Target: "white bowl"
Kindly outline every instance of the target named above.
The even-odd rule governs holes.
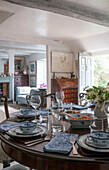
[[[89,127],[93,122],[96,118],[92,115],[94,114],[88,113],[81,113],[77,114],[72,114],[69,116],[70,115],[65,115],[65,117],[68,121],[69,119],[69,121],[71,124],[72,128],[89,128]],[[90,119],[84,119],[86,120],[82,119],[71,120],[71,118],[79,118],[83,116],[86,116],[92,118]]]
[[[28,122],[21,123],[19,126],[20,130],[24,133],[28,133],[26,134],[31,133],[36,129],[37,124],[36,126],[36,123],[30,122],[26,121]]]

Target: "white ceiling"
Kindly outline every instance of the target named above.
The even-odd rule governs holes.
[[[0,1],[0,11],[5,12],[10,12],[15,14],[6,18],[0,25],[0,39],[1,41],[22,42],[22,47],[24,48],[27,46],[23,47],[23,43],[27,43],[32,44],[36,43],[38,38],[39,39],[61,41],[67,41],[67,42],[72,40],[85,38],[97,35],[101,35],[109,32],[109,27],[104,26],[93,23],[86,21],[63,15],[45,11],[45,10],[36,9],[27,7],[24,7],[19,5],[15,5],[4,1]],[[83,5],[94,9],[104,13],[109,13],[108,7],[109,5],[109,1],[105,0],[99,0],[99,4],[98,2],[97,4],[98,0],[86,1],[88,0],[65,0],[68,2],[75,2]],[[30,50],[28,46],[26,49]],[[15,44],[14,42],[13,47],[13,49]],[[3,47],[0,46],[1,50]],[[5,48],[5,43],[4,47],[5,50],[6,46]],[[45,52],[45,48],[44,46],[44,50]]]

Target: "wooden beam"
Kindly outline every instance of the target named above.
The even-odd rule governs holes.
[[[86,21],[101,25],[109,27],[109,14],[105,13],[106,12],[102,12],[99,10],[95,9],[85,6],[66,0],[2,0],[5,1],[10,2],[16,4],[28,7],[35,8],[48,11],[55,13],[61,14],[64,15],[75,18]]]

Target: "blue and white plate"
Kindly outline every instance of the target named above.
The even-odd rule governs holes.
[[[37,130],[37,133],[33,133],[33,132],[30,134],[19,134],[19,132],[18,127],[15,127],[11,129],[8,131],[9,135],[16,137],[24,138],[27,137],[33,137],[42,135],[46,133],[47,132],[47,128],[46,127],[42,125],[40,125],[36,126],[40,128],[39,133]],[[17,132],[18,132],[18,133],[17,134]]]
[[[23,131],[22,132],[18,126],[15,130],[16,132],[16,134],[21,135],[29,135],[33,134],[31,135],[36,134],[42,131],[43,130],[39,127],[35,127],[37,128],[35,130],[31,132],[25,133]]]
[[[99,146],[97,145],[92,141],[88,140],[88,138],[86,138],[85,143],[90,146],[93,147],[97,148],[101,148],[105,149],[109,148],[109,143],[106,145],[102,145],[104,146],[100,145]]]
[[[105,153],[104,152],[108,153],[109,152],[109,148],[97,148],[93,146],[90,146],[87,144],[86,143],[87,136],[90,134],[85,134],[87,135],[83,135],[79,137],[77,142],[79,146],[90,151],[101,152]]]
[[[33,109],[32,111],[27,114],[23,114],[20,112],[16,112],[13,114],[19,118],[28,118],[33,117],[39,114],[38,111],[37,111]]]

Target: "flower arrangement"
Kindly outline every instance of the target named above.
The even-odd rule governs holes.
[[[91,87],[93,88],[89,88],[87,85],[87,88],[86,86],[84,90],[86,91],[86,96],[87,100],[91,100],[90,101],[95,103],[99,106],[97,107],[102,107],[105,100],[109,100],[109,91],[107,89],[100,86],[96,87],[96,86]]]

